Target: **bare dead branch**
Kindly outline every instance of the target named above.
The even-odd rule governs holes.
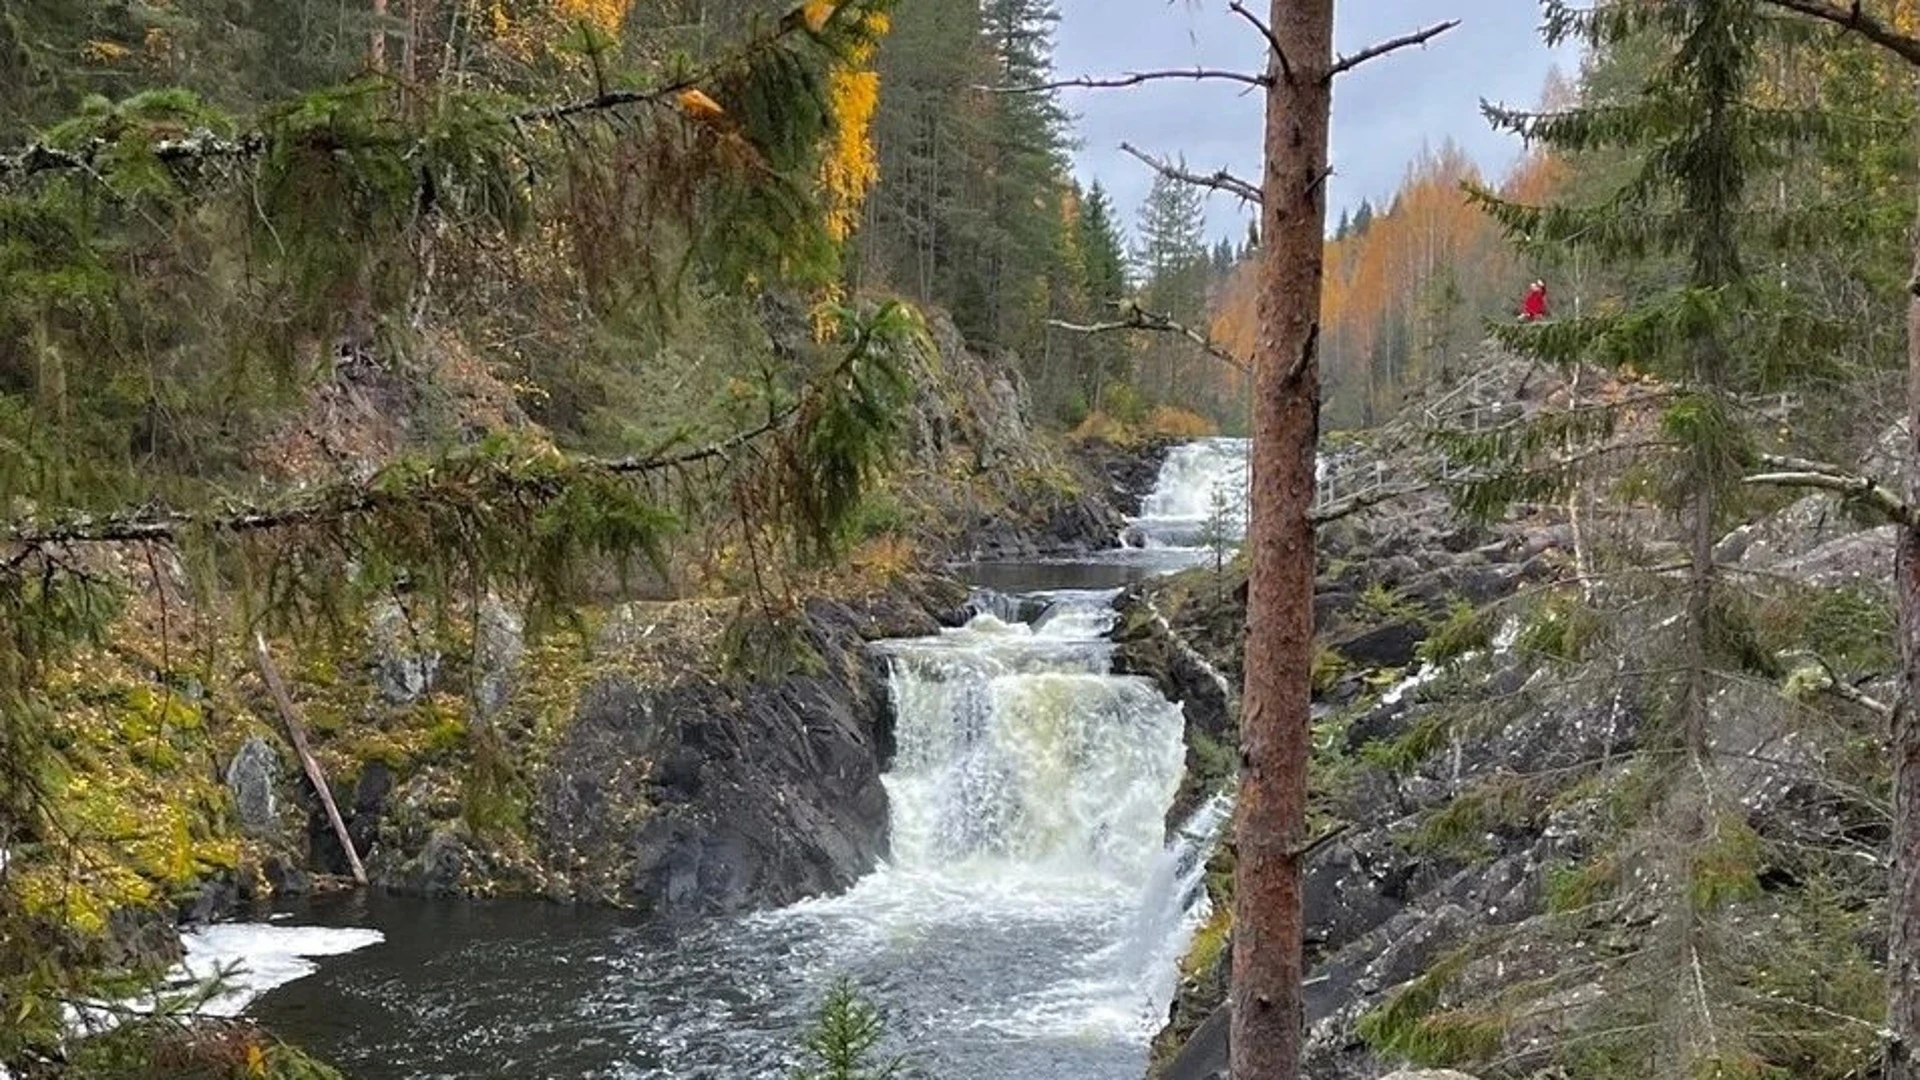
[[[1211,174],[1201,174],[1148,154],[1129,143],[1123,141],[1119,148],[1169,179],[1230,194],[1256,206],[1262,203],[1262,192],[1256,185],[1232,174],[1223,168]]]
[[[1060,320],[1049,320],[1048,325],[1056,329],[1088,336],[1118,332],[1145,332],[1168,333],[1184,337],[1204,349],[1211,357],[1243,373],[1249,370],[1246,363],[1203,333],[1176,320],[1169,315],[1144,311],[1133,301],[1121,301],[1117,305],[1123,317],[1115,321],[1091,324],[1076,324]]]
[[[1431,490],[1435,485],[1428,483],[1386,486],[1333,502],[1325,506],[1314,509],[1308,516],[1317,526],[1340,520],[1367,509]]]
[[[1295,860],[1302,862],[1308,861],[1318,852],[1350,831],[1351,823],[1341,822],[1325,830],[1290,853]]]
[[[1866,709],[1884,719],[1892,719],[1895,713],[1895,707],[1869,695],[1841,676],[1824,657],[1816,654],[1808,654],[1822,669],[1824,680],[1820,688],[1823,692]]]
[[[1765,455],[1761,462],[1776,471],[1747,476],[1744,482],[1751,485],[1797,488],[1831,491],[1878,512],[1890,523],[1910,528],[1920,528],[1920,514],[1893,490],[1873,478],[1859,475],[1826,463],[1797,458]]]
[[[1247,21],[1261,33],[1267,43],[1284,79],[1291,84],[1293,78],[1293,74],[1290,62],[1277,36],[1269,25],[1239,0],[1232,0],[1229,5],[1230,10]]]
[[[1326,77],[1329,81],[1370,61],[1405,48],[1423,45],[1460,24],[1458,19],[1441,22],[1413,32],[1372,45],[1349,57],[1339,57],[1329,69]]]
[[[979,90],[991,93],[1012,95],[1045,93],[1063,89],[1108,89],[1127,88],[1158,81],[1228,81],[1258,88],[1268,88],[1273,82],[1267,75],[1228,70],[1197,67],[1191,69],[1170,69],[1128,73],[1111,77],[1080,77],[1034,84],[1003,86],[978,86]]]
[[[1911,64],[1920,66],[1920,39],[1905,33],[1863,11],[1863,6],[1856,1],[1845,5],[1827,0],[1766,0],[1778,7],[1805,16],[1830,23],[1844,30],[1856,33],[1869,41],[1897,54]]]

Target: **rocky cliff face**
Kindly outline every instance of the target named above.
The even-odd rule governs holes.
[[[515,650],[517,662],[462,675],[499,696],[493,713],[447,750],[375,747],[319,736],[316,750],[330,765],[333,792],[376,886],[427,895],[541,894],[554,899],[618,904],[665,915],[734,911],[785,903],[845,887],[870,870],[886,848],[887,805],[879,779],[891,752],[891,721],[884,676],[863,647],[871,639],[929,633],[963,606],[965,591],[934,579],[903,579],[894,586],[851,601],[814,600],[787,625],[762,627],[758,640],[742,640],[731,602],[646,603],[613,609],[582,635]],[[283,891],[307,887],[302,869],[343,874],[344,854],[277,738],[256,735],[234,755],[228,772],[236,805]],[[410,710],[471,696],[475,689],[442,672],[405,685],[419,702],[388,706],[395,727]],[[373,671],[448,671],[431,652],[426,657],[376,656],[367,665]]]
[[[599,677],[582,692],[575,715],[542,770],[532,822],[545,863],[570,868],[573,893],[669,914],[739,910],[781,904],[843,888],[870,870],[886,849],[887,801],[880,779],[893,743],[884,674],[863,650],[867,639],[933,632],[937,625],[924,597],[884,596],[856,605],[818,600],[806,612],[807,669],[768,680],[741,682],[691,675],[664,685],[647,685],[618,672]],[[636,761],[651,766],[634,776]]]
[[[1361,517],[1326,531],[1316,600],[1323,650],[1316,664],[1315,816],[1321,828],[1343,828],[1306,865],[1308,1074],[1325,1080],[1368,1080],[1403,1064],[1492,1066],[1488,1075],[1541,1076],[1573,1033],[1614,1028],[1638,998],[1611,973],[1641,951],[1660,916],[1647,888],[1660,877],[1657,827],[1634,825],[1633,793],[1647,791],[1650,740],[1666,738],[1657,706],[1675,655],[1673,621],[1658,608],[1582,603],[1569,530],[1549,517],[1483,532],[1453,525],[1441,506],[1392,518]],[[1741,674],[1716,689],[1709,738],[1734,831],[1753,838],[1736,873],[1743,912],[1720,931],[1720,948],[1824,973],[1802,994],[1869,1015],[1877,990],[1870,913],[1881,888],[1873,860],[1843,857],[1883,845],[1885,824],[1871,810],[1885,767],[1874,759],[1881,719],[1822,688],[1832,673],[1801,666],[1809,654],[1827,657],[1867,699],[1891,700],[1887,592],[1892,542],[1884,529],[1865,528],[1838,500],[1817,495],[1764,515],[1726,538],[1720,560],[1770,587],[1728,618],[1739,630]],[[1198,570],[1131,596],[1122,660],[1188,704],[1191,788],[1228,783],[1243,586]],[[1226,950],[1215,947],[1189,975],[1156,1046],[1154,1076],[1182,1080],[1224,1077],[1227,1051]],[[1832,1076],[1863,1050],[1839,1022],[1809,1035]]]

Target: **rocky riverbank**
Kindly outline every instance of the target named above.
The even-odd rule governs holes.
[[[1622,808],[1645,788],[1661,675],[1671,664],[1667,616],[1629,600],[1612,608],[1574,555],[1575,529],[1550,513],[1483,530],[1459,523],[1433,502],[1401,513],[1358,515],[1325,530],[1316,602],[1321,644],[1315,664],[1314,828],[1334,834],[1306,865],[1308,1073],[1331,1080],[1370,1080],[1400,1064],[1476,1068],[1500,1061],[1499,1075],[1529,1075],[1554,1061],[1574,1033],[1610,1026],[1635,1005],[1613,966],[1640,954],[1656,916],[1657,859]],[[1872,761],[1881,719],[1858,701],[1888,700],[1888,531],[1860,527],[1835,498],[1817,495],[1761,515],[1730,534],[1719,550],[1730,571],[1766,579],[1772,591],[1733,616],[1749,674],[1718,692],[1711,740],[1734,817],[1726,827],[1751,845],[1716,857],[1754,913],[1723,932],[1727,950],[1781,949],[1779,928],[1793,927],[1795,968],[1821,971],[1818,996],[1870,1014],[1878,984],[1867,914],[1883,887],[1873,867],[1816,854],[1837,844],[1883,844],[1884,828],[1852,783],[1884,784],[1884,765]],[[1234,568],[1221,575],[1203,568],[1131,592],[1120,660],[1187,705],[1190,805],[1232,775],[1244,579]],[[1217,913],[1183,966],[1183,984],[1155,1046],[1152,1076],[1168,1080],[1224,1077],[1231,855],[1221,854],[1209,878]],[[1815,648],[1840,670],[1865,672],[1841,695],[1802,658]],[[1836,1061],[1862,1052],[1843,1026],[1818,1036]],[[1782,739],[1778,715],[1797,709],[1803,720]],[[1805,880],[1819,880],[1817,898],[1799,891]]]
[[[1418,695],[1416,674],[1439,649],[1455,612],[1510,596],[1527,583],[1548,577],[1567,557],[1557,537],[1444,524],[1448,517],[1427,506],[1392,515],[1351,520],[1324,530],[1315,608],[1322,644],[1315,664],[1316,784],[1313,813],[1321,829],[1346,828],[1343,838],[1317,852],[1309,870],[1309,935],[1313,956],[1327,958],[1388,919],[1417,888],[1412,866],[1425,860],[1402,852],[1373,823],[1401,819],[1406,814],[1398,784],[1371,772],[1361,747],[1392,736]],[[1171,828],[1213,791],[1232,784],[1245,597],[1244,568],[1232,563],[1221,572],[1205,567],[1137,587],[1127,595],[1118,665],[1154,680],[1171,699],[1183,702],[1188,724],[1188,779],[1168,820]],[[1230,859],[1223,851],[1209,877],[1216,905],[1215,923],[1201,933],[1165,1029],[1155,1042],[1155,1077],[1206,1078],[1223,1068]],[[1319,981],[1317,996],[1332,1002],[1355,989]]]

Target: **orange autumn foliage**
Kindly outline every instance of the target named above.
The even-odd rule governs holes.
[[[1477,170],[1459,147],[1449,144],[1423,154],[1409,168],[1387,208],[1376,213],[1367,228],[1327,240],[1322,304],[1321,347],[1332,423],[1367,422],[1381,409],[1393,409],[1402,381],[1478,343],[1480,319],[1503,316],[1518,297],[1527,272],[1492,220],[1466,201],[1461,184],[1479,181]],[[1210,335],[1229,352],[1244,359],[1252,357],[1258,326],[1254,268],[1243,265],[1227,283],[1215,306]],[[1518,162],[1501,186],[1508,198],[1543,203],[1567,178],[1564,163],[1536,152]]]

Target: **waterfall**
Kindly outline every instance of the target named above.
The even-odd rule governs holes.
[[[1127,956],[1151,987],[1149,996],[1157,1001],[1170,1001],[1177,985],[1179,960],[1194,932],[1211,914],[1211,905],[1204,888],[1206,866],[1217,841],[1232,812],[1232,798],[1224,793],[1213,796],[1188,818],[1158,858],[1143,894],[1133,929],[1125,945]]]
[[[922,872],[991,860],[1002,873],[1080,877],[1116,883],[1144,879],[1160,852],[1163,812],[1178,785],[1184,756],[1181,711],[1144,679],[1109,674],[1113,593],[1052,593],[1047,608],[1030,624],[1008,623],[989,613],[936,637],[887,643],[899,752],[887,782],[893,814],[893,866]]]
[[[1226,540],[1237,541],[1244,533],[1247,511],[1250,443],[1243,438],[1210,438],[1173,447],[1162,464],[1153,490],[1143,501],[1140,514],[1131,521],[1126,541],[1131,547],[1204,547],[1204,532],[1218,511]]]
[[[542,1074],[775,1080],[794,1075],[794,1040],[832,980],[848,977],[886,1014],[886,1053],[904,1053],[914,1074],[946,1080],[1128,1080],[1144,1074],[1150,1035],[1164,1023],[1177,981],[1177,961],[1208,914],[1204,867],[1231,810],[1224,796],[1205,803],[1168,838],[1166,817],[1184,773],[1184,714],[1149,681],[1113,672],[1117,585],[1193,564],[1207,552],[1193,545],[1221,489],[1231,503],[1245,492],[1246,444],[1223,438],[1174,449],[1132,532],[1143,549],[1005,565],[976,582],[961,627],[872,645],[886,669],[894,717],[894,756],[886,776],[891,849],[882,863],[843,892],[745,916],[622,929],[523,915],[517,908],[434,907],[431,925],[410,907],[386,948],[367,950],[364,967],[321,971],[319,992],[282,1002],[275,1018],[297,1022],[369,1077]],[[458,1041],[439,1038],[452,1015],[468,1034]]]
[[[1029,595],[1011,594],[992,589],[975,588],[970,595],[966,610],[972,615],[990,615],[1005,624],[1025,623],[1041,614],[1046,606],[1044,601]]]
[[[1111,671],[1117,592],[1060,589],[1004,600],[976,598],[976,615],[965,624],[930,636],[877,643],[888,665],[897,750],[888,776],[892,852],[884,865],[841,896],[805,902],[766,918],[814,926],[809,939],[836,942],[817,970],[838,972],[885,955],[892,994],[933,1017],[914,1045],[933,1054],[931,1075],[1056,1076],[1052,1047],[1071,1043],[1088,1076],[1138,1075],[1141,1052],[1172,998],[1175,964],[1205,906],[1195,887],[1215,825],[1199,819],[1168,844],[1164,817],[1183,775],[1184,714],[1148,680]]]

